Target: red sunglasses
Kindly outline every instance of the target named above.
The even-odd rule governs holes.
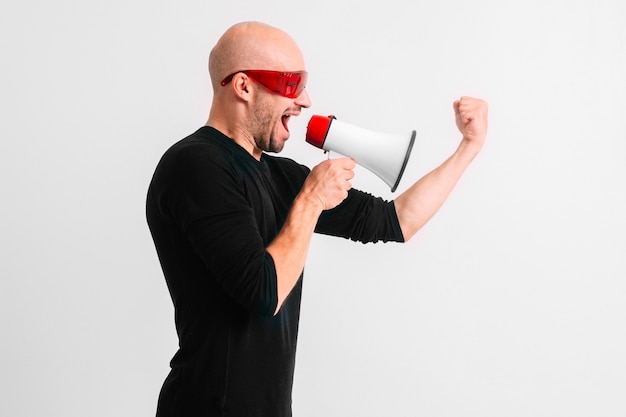
[[[237,73],[244,73],[269,91],[276,94],[289,98],[297,98],[305,88],[308,74],[306,71],[290,72],[263,70],[242,70],[231,74],[221,81],[221,86],[227,85]]]

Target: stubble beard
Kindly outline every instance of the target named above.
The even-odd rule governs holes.
[[[284,142],[276,138],[273,128],[275,125],[275,121],[272,110],[272,106],[265,101],[260,100],[258,103],[252,116],[251,126],[255,142],[258,148],[266,152],[270,152],[277,153],[281,152],[284,146]]]

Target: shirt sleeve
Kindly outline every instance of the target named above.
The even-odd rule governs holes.
[[[405,242],[399,223],[393,201],[387,201],[355,189],[350,189],[347,199],[333,209],[323,212],[317,224],[316,231],[318,233],[346,238],[364,243],[375,243],[379,241],[386,242],[390,241]]]
[[[272,259],[265,249],[265,244],[259,232],[254,213],[252,208],[245,198],[243,182],[230,159],[214,157],[215,148],[196,147],[192,150],[180,152],[174,171],[170,173],[174,179],[169,186],[166,204],[170,209],[174,220],[186,240],[205,266],[205,275],[201,279],[215,279],[223,290],[237,302],[256,312],[266,315],[273,315],[278,302],[275,265]]]

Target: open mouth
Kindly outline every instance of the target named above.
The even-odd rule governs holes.
[[[281,119],[283,126],[288,133],[289,131],[288,123],[289,121],[291,116],[289,115],[283,115]]]

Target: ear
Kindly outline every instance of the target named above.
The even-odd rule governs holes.
[[[231,87],[236,96],[243,100],[247,101],[251,99],[251,81],[249,77],[244,73],[237,73],[231,81]]]

